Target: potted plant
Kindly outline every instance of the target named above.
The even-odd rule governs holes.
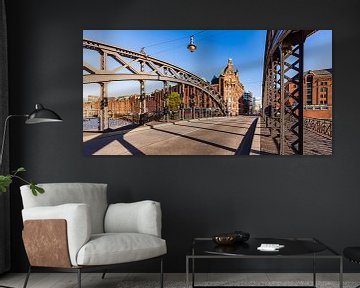
[[[45,192],[43,188],[38,186],[35,182],[26,180],[17,174],[27,171],[22,166],[15,171],[12,171],[10,174],[6,175],[0,175],[0,192],[6,192],[13,181],[13,179],[18,179],[23,182],[29,185],[33,195],[36,196],[39,194],[43,194]]]

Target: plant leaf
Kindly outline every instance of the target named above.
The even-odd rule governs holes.
[[[19,167],[18,169],[11,172],[12,175],[15,175],[20,172],[24,172],[27,170],[23,167]]]
[[[44,188],[40,187],[36,185],[34,187],[39,194],[43,194],[45,192]]]
[[[31,182],[30,184],[30,188],[32,192],[32,193],[34,196],[38,196],[38,194],[42,194],[46,191],[41,187],[37,186],[38,185],[34,182]]]
[[[12,182],[12,176],[10,175],[5,175],[7,176],[1,175],[0,176],[0,191],[2,192],[6,192],[7,190],[7,189]]]
[[[16,171],[15,173],[21,172],[25,172],[27,170],[23,167],[19,167]]]

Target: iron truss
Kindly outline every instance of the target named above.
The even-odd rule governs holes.
[[[140,81],[142,87],[144,88],[143,81],[150,80],[163,81],[165,86],[169,82],[180,83],[194,87],[206,93],[216,104],[225,116],[226,110],[226,105],[220,94],[213,88],[210,83],[195,75],[181,68],[166,62],[159,60],[144,53],[139,53],[118,47],[90,40],[83,38],[83,48],[97,51],[101,56],[101,65],[100,69],[95,67],[88,63],[83,62],[83,69],[90,74],[83,74],[83,84],[94,83],[98,83],[103,87],[107,83],[113,81],[121,81],[136,80]],[[107,66],[107,58],[110,57],[120,65],[116,69],[109,70]],[[140,94],[144,94],[143,90]]]
[[[263,79],[263,114],[267,119],[266,123],[270,127],[272,136],[278,148],[278,153],[282,155],[287,154],[303,154],[303,79],[304,43],[307,37],[316,32],[316,30],[268,30],[266,38]]]

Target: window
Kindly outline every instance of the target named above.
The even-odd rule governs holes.
[[[327,87],[323,87],[322,89],[321,87],[321,92],[319,96],[319,103],[322,104],[329,104],[327,103],[328,101],[328,89]]]
[[[306,104],[308,105],[312,105],[312,83],[313,79],[312,76],[308,76],[307,78],[306,93]]]

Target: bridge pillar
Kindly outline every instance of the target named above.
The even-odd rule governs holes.
[[[190,106],[191,110],[191,118],[194,119],[195,119],[195,97],[193,89],[194,89],[194,88],[190,86],[189,89],[189,95],[190,93],[189,98],[190,98],[189,101]]]
[[[179,85],[182,85],[180,86],[181,92],[180,92],[182,97],[181,110],[181,120],[184,120],[185,116],[184,108],[185,106],[185,92],[184,85],[183,83]]]
[[[270,78],[269,82],[270,86],[271,108],[271,132],[272,136],[278,144],[279,137],[280,121],[280,100],[278,80],[278,63],[277,59],[273,59],[271,63]]]
[[[107,82],[100,82],[100,105],[99,126],[99,130],[102,131],[109,129],[109,120],[108,109],[107,86]],[[102,71],[106,71],[107,69],[107,53],[102,51],[100,54],[100,67]]]
[[[144,118],[146,111],[146,106],[145,87],[145,82],[144,80],[140,80],[140,104],[139,119],[139,123],[143,125],[146,120]],[[144,61],[140,61],[140,69],[141,73],[144,73],[145,69],[145,65]]]
[[[204,100],[204,96],[203,92],[201,92],[200,97],[200,118],[204,118],[204,107],[205,105]]]
[[[101,92],[100,101],[100,106],[99,125],[99,130],[102,131],[109,129],[109,122],[108,107],[107,88],[107,83],[100,83],[100,90],[101,88],[100,94]]]
[[[281,43],[279,47],[280,49],[280,149],[279,154],[284,156],[285,152],[285,144],[286,146],[285,139],[285,129],[286,125],[285,118],[285,97],[286,99],[285,92],[285,82],[284,61],[285,55],[287,52],[285,48],[284,48],[282,44]]]
[[[303,154],[303,84],[303,72],[304,50],[304,43],[305,39],[304,32],[300,31],[295,39],[285,39],[281,45],[280,69],[281,95],[281,129],[280,154],[285,154],[285,147],[288,141],[290,147],[295,154]]]
[[[167,123],[169,120],[169,90],[168,92],[169,85],[167,81],[164,81],[164,99],[164,119]]]
[[[269,107],[268,98],[268,77],[269,73],[267,68],[264,73],[265,75],[265,80],[263,83],[263,92],[262,103],[262,107],[261,112],[263,117],[265,121],[265,127],[268,128],[269,115],[268,110],[269,110],[268,105]]]
[[[144,115],[146,112],[146,103],[145,86],[145,82],[144,80],[140,80],[140,103],[139,120],[140,124],[144,124],[145,118],[144,120]]]

